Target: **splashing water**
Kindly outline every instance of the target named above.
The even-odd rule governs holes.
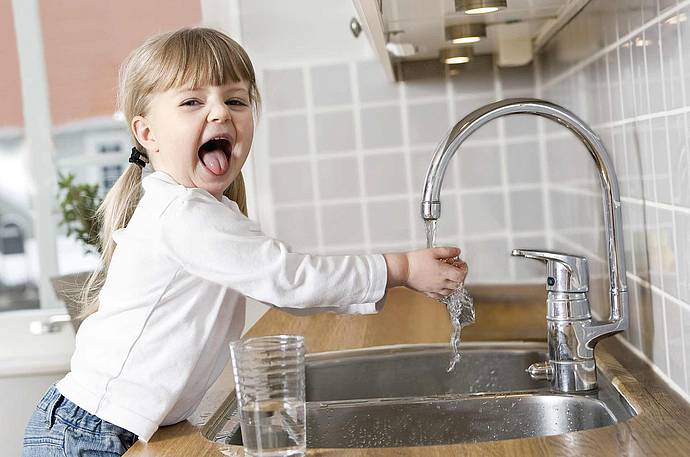
[[[450,363],[447,372],[451,372],[454,370],[456,363],[460,360],[461,356],[459,348],[461,339],[461,335],[462,327],[475,323],[475,312],[472,298],[464,286],[462,286],[440,301],[446,305],[448,310],[453,328],[451,340],[451,347],[452,353]]]
[[[462,327],[475,323],[475,313],[473,300],[466,289],[464,284],[449,295],[440,300],[447,307],[453,328],[453,332],[450,340],[452,354],[447,372],[451,372],[454,370],[456,363],[460,360],[461,356],[459,349],[461,338]],[[437,220],[426,220],[427,248],[435,247],[436,241]],[[454,257],[445,261],[451,263],[459,261],[459,257]]]

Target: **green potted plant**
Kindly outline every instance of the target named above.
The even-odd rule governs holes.
[[[99,227],[96,212],[103,199],[99,195],[99,184],[74,183],[75,176],[71,174],[64,175],[60,174],[58,184],[59,207],[61,215],[60,226],[65,227],[67,237],[73,237],[81,243],[86,253],[99,253],[98,238]]]
[[[71,174],[64,175],[60,173],[58,181],[58,201],[61,219],[59,225],[66,229],[66,235],[75,239],[81,244],[85,253],[100,254],[98,242],[99,223],[96,217],[96,211],[102,201],[98,184],[75,183],[75,176]],[[51,278],[51,282],[57,297],[64,302],[76,331],[80,322],[75,318],[79,313],[79,298],[83,286],[91,272],[74,273]]]

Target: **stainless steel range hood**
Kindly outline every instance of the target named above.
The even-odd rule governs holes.
[[[373,48],[390,79],[396,81],[403,79],[404,67],[411,62],[425,61],[433,66],[436,61],[440,70],[444,69],[438,58],[440,50],[451,45],[446,36],[446,27],[463,24],[482,24],[486,26],[486,36],[472,45],[476,56],[494,54],[499,66],[516,66],[529,63],[534,52],[540,48],[565,24],[587,4],[590,0],[508,0],[508,7],[495,13],[476,15],[469,15],[455,11],[455,0],[353,0],[360,21]],[[406,55],[396,55],[396,49],[407,49]],[[414,47],[415,52],[410,55],[409,48]]]

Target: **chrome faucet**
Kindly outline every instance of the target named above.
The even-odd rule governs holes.
[[[590,391],[597,388],[594,348],[598,341],[626,329],[628,325],[626,272],[624,255],[621,207],[618,183],[612,162],[601,140],[596,133],[574,114],[558,105],[538,99],[516,98],[491,103],[472,112],[457,123],[435,151],[424,181],[421,215],[425,221],[436,220],[441,216],[440,192],[443,179],[450,160],[463,143],[476,131],[485,124],[500,117],[513,114],[533,114],[550,119],[566,127],[582,141],[594,161],[599,173],[604,207],[604,221],[606,229],[610,290],[610,314],[606,322],[592,322],[588,297],[588,271],[586,258],[545,251],[514,250],[511,254],[547,261],[548,319],[548,331],[549,361],[533,365],[527,370],[534,379],[548,379],[555,391],[572,393]]]

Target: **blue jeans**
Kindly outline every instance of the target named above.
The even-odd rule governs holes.
[[[123,455],[137,440],[137,436],[122,428],[101,419],[82,409],[60,394],[53,385],[41,399],[27,425],[23,442],[23,457],[99,457],[104,456],[111,457]]]

